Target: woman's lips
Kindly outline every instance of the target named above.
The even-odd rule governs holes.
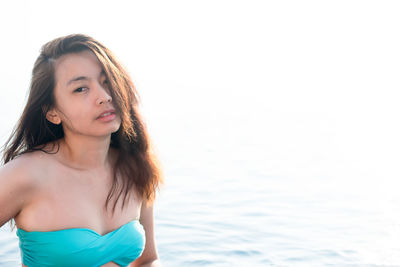
[[[101,115],[97,117],[97,120],[103,121],[105,122],[110,121],[114,119],[116,115],[115,114],[115,110],[108,110],[104,112],[100,114]]]
[[[103,114],[96,119],[100,121],[107,122],[113,120],[115,117],[116,116],[115,113],[105,113]]]

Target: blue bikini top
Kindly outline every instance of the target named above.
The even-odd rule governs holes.
[[[75,228],[53,231],[35,231],[29,232],[19,228],[16,233],[19,238],[19,246],[21,250],[21,255],[22,263],[29,267],[49,266],[68,267],[77,266],[94,267],[101,266],[111,261],[121,266],[127,266],[141,255],[144,249],[145,243],[145,231],[139,220],[135,219],[123,225],[117,229],[104,235],[101,235],[91,229],[83,228]]]

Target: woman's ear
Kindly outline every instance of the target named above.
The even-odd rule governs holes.
[[[55,124],[60,124],[61,122],[61,120],[57,112],[54,108],[49,109],[46,113],[46,119],[52,123]]]

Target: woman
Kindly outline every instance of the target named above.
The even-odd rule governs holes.
[[[159,162],[153,152],[149,136],[138,109],[138,95],[128,74],[109,50],[99,42],[86,35],[75,34],[55,39],[44,45],[34,65],[28,100],[18,124],[5,147],[3,158],[5,164],[0,171],[0,226],[13,218],[17,226],[23,266],[160,266],[154,237],[153,204],[156,192],[163,179]]]

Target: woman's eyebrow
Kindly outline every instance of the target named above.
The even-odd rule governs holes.
[[[88,77],[84,76],[80,76],[75,78],[74,78],[67,82],[66,86],[67,84],[67,86],[74,82],[82,80],[88,80]]]
[[[72,79],[67,82],[66,86],[70,85],[71,83],[83,80],[89,80],[89,78],[85,76],[78,76],[80,77],[76,77]],[[101,71],[99,76],[105,75],[105,73],[103,69],[102,71]]]

